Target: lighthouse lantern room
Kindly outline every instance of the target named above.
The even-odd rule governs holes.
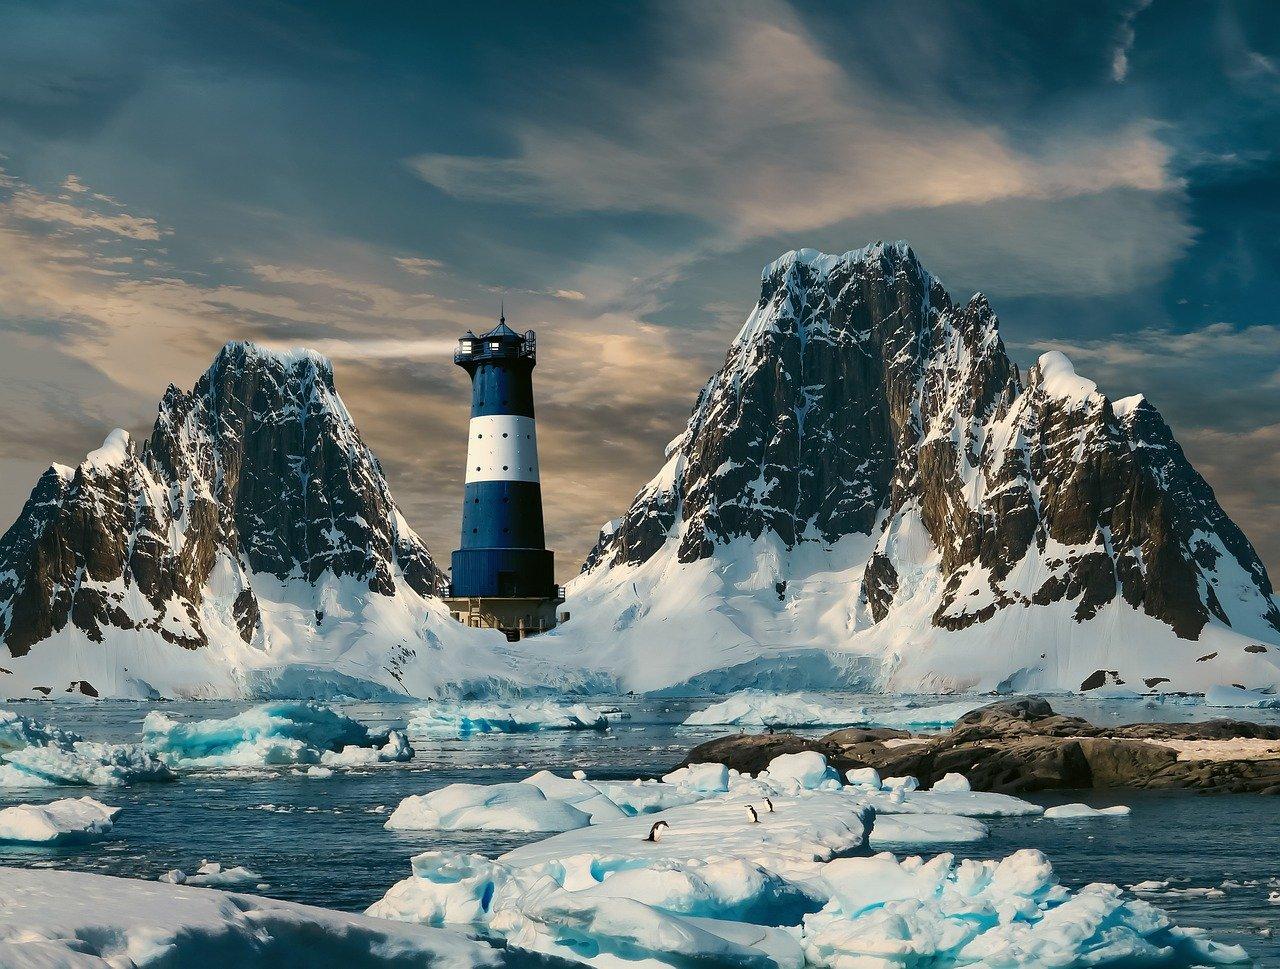
[[[564,595],[555,583],[553,554],[545,544],[531,373],[536,363],[535,332],[516,333],[506,323],[504,314],[495,328],[479,336],[469,332],[460,338],[453,360],[471,376],[472,392],[460,548],[453,552],[451,586],[446,600],[455,618],[466,625],[500,629],[512,641],[554,627]]]

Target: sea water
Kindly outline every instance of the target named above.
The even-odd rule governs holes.
[[[93,789],[94,796],[124,809],[108,839],[85,844],[50,847],[0,845],[0,865],[55,867],[151,880],[171,868],[193,871],[204,859],[248,867],[262,875],[265,887],[242,890],[334,908],[361,911],[407,873],[411,855],[431,848],[495,855],[540,837],[479,832],[392,832],[382,826],[401,798],[458,782],[485,784],[522,779],[537,770],[585,771],[589,778],[622,779],[658,776],[678,764],[693,745],[727,732],[725,727],[682,727],[684,718],[713,700],[627,697],[603,700],[628,715],[605,730],[476,735],[465,739],[410,736],[418,755],[412,761],[311,777],[294,768],[183,772],[176,782]],[[1124,802],[1133,808],[1130,817],[1054,822],[1025,818],[989,818],[990,839],[953,849],[960,857],[999,857],[1026,846],[1046,852],[1061,880],[1071,888],[1098,880],[1126,886],[1149,880],[1168,881],[1170,892],[1147,898],[1170,911],[1178,924],[1205,927],[1218,942],[1243,944],[1260,965],[1280,966],[1280,907],[1267,899],[1280,889],[1280,801],[1266,796],[1120,791],[1048,792],[1028,798],[1047,805],[1079,800],[1100,807]],[[103,742],[138,741],[144,714],[157,706],[174,718],[222,718],[241,712],[249,703],[214,702],[153,704],[104,702],[92,704],[7,704],[7,708]],[[1152,720],[1189,720],[1224,715],[1280,723],[1280,710],[1231,710],[1129,701],[1096,701],[1054,698],[1055,708],[1102,724]],[[405,724],[414,704],[336,704],[348,715],[380,728]],[[0,803],[39,802],[86,793],[86,788],[0,789]],[[849,702],[874,708],[893,705],[881,697],[849,696]],[[1222,895],[1203,895],[1194,889],[1217,889]]]

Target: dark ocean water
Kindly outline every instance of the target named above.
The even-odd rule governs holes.
[[[184,773],[177,782],[114,788],[0,789],[0,804],[86,794],[124,808],[109,839],[83,845],[49,848],[0,846],[1,865],[55,867],[150,879],[173,867],[190,872],[204,859],[249,867],[265,876],[263,894],[340,909],[360,911],[408,873],[408,858],[424,849],[447,848],[495,855],[536,837],[469,833],[408,833],[387,831],[382,824],[401,798],[458,782],[483,783],[518,780],[543,767],[566,774],[581,768],[592,778],[650,777],[671,769],[691,746],[725,729],[679,727],[683,718],[711,700],[627,698],[619,702],[631,716],[606,732],[551,732],[444,740],[412,737],[418,756],[411,762],[314,778],[286,769]],[[1222,897],[1172,893],[1152,900],[1169,910],[1179,924],[1205,927],[1217,941],[1243,944],[1260,965],[1280,966],[1280,905],[1268,903],[1269,892],[1280,892],[1280,800],[1266,797],[1083,791],[1041,795],[1033,799],[1044,804],[1083,801],[1098,806],[1124,802],[1134,809],[1130,817],[1054,823],[1031,819],[989,819],[990,840],[956,850],[957,855],[998,858],[1024,846],[1044,850],[1063,883],[1073,887],[1097,880],[1127,886],[1145,880],[1169,881],[1173,890],[1220,888]],[[104,703],[91,705],[13,704],[9,708],[102,741],[137,741],[148,704]],[[1226,711],[1168,705],[1151,708],[1132,701],[1093,702],[1063,698],[1054,706],[1099,722],[1198,719],[1225,714],[1275,721],[1280,711]],[[343,711],[370,724],[402,725],[413,706],[350,704]],[[171,717],[226,717],[246,707],[245,703],[171,703],[162,706]],[[885,702],[859,696],[858,703]]]

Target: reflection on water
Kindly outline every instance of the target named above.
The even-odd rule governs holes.
[[[590,777],[623,778],[658,775],[678,763],[690,746],[725,732],[722,728],[683,728],[680,722],[711,699],[609,698],[631,716],[608,731],[554,732],[475,736],[466,740],[414,737],[415,761],[313,778],[288,769],[186,774],[178,782],[94,791],[103,801],[124,807],[110,838],[93,844],[53,848],[0,846],[0,864],[78,869],[150,879],[173,867],[189,871],[203,859],[246,865],[263,874],[270,886],[263,894],[350,910],[361,910],[408,872],[408,858],[425,849],[448,849],[497,854],[536,837],[475,832],[408,833],[387,831],[381,825],[401,798],[456,782],[486,783],[517,780],[538,769],[585,770]],[[1052,860],[1061,879],[1072,887],[1096,880],[1128,885],[1148,879],[1167,880],[1174,889],[1237,883],[1218,898],[1173,895],[1155,899],[1182,924],[1202,926],[1221,942],[1240,942],[1264,964],[1280,966],[1280,944],[1259,934],[1280,922],[1280,906],[1268,904],[1267,894],[1280,888],[1256,883],[1280,878],[1280,803],[1268,797],[1124,792],[1076,792],[1035,798],[1045,804],[1081,799],[1097,806],[1125,802],[1134,808],[1130,818],[1057,823],[1023,819],[990,819],[991,840],[956,851],[970,857],[1000,857],[1020,847],[1040,847]],[[110,703],[87,705],[13,703],[9,708],[100,741],[138,741],[143,717],[152,704]],[[1102,723],[1201,719],[1224,715],[1280,723],[1280,711],[1226,711],[1188,705],[1053,698],[1055,708]],[[404,724],[412,705],[344,704],[343,711],[374,726]],[[228,717],[250,705],[242,702],[161,704],[172,717]],[[0,804],[82,794],[84,789],[44,788],[24,791],[0,789]],[[849,701],[875,709],[903,701],[857,695]]]

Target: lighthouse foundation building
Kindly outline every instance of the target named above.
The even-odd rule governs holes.
[[[469,626],[500,629],[512,641],[555,627],[564,597],[554,578],[554,556],[545,543],[531,374],[536,362],[535,332],[517,333],[507,326],[504,316],[496,327],[478,337],[469,332],[461,338],[453,360],[472,377],[472,395],[460,546],[452,555],[451,585],[446,601],[455,619]]]

